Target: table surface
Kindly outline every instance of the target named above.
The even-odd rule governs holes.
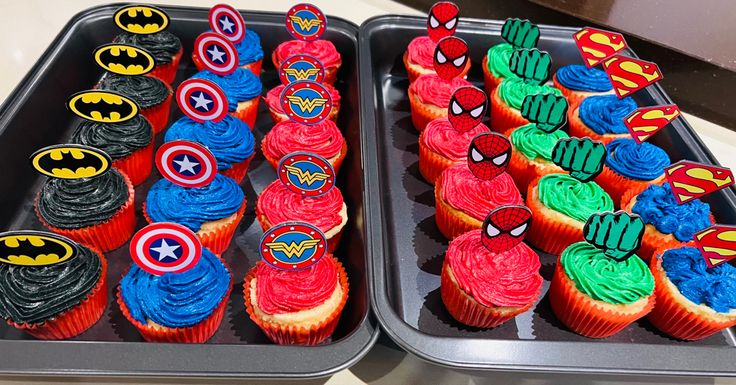
[[[0,63],[0,102],[5,99],[40,56],[57,34],[74,14],[87,8],[113,1],[83,0],[45,1],[38,0],[1,0],[0,13],[5,16],[0,24],[0,52],[6,53]],[[573,376],[553,376],[542,374],[489,373],[481,375],[463,373],[428,364],[401,350],[384,335],[366,357],[353,367],[342,371],[327,379],[306,381],[305,384],[430,384],[546,384],[559,383],[574,384],[581,383],[580,378]],[[339,16],[358,24],[371,17],[386,14],[422,15],[418,11],[390,0],[351,0],[348,5],[348,0],[311,0],[327,14]],[[689,114],[683,114],[722,165],[736,169],[736,132],[727,129]],[[21,377],[0,378],[0,384],[50,384],[67,383],[137,384],[150,383],[175,384],[227,384],[231,381],[176,381],[141,379],[98,379],[62,378],[32,379]],[[247,1],[243,0],[229,0],[228,3],[238,9],[245,9],[284,12],[296,2],[292,0]],[[626,377],[625,384],[693,384],[736,384],[736,380],[728,380],[662,379]],[[167,1],[148,0],[144,3],[185,5],[203,7],[209,7],[222,1],[177,0]],[[620,377],[598,376],[593,381],[586,379],[584,384],[618,384],[625,380]],[[238,384],[263,383],[263,381],[237,381]],[[275,381],[274,384],[290,382]]]

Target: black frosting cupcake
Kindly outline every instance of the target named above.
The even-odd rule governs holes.
[[[136,151],[148,146],[151,142],[153,137],[153,132],[151,127],[147,120],[141,116],[138,115],[128,121],[116,123],[102,123],[90,121],[84,121],[76,128],[71,137],[71,143],[81,144],[97,148],[102,150],[110,156],[114,161],[125,157]]]
[[[99,89],[117,92],[135,101],[142,110],[154,107],[164,102],[170,93],[169,88],[160,80],[156,78],[148,76],[130,76],[108,73],[101,81],[99,85]]]
[[[174,56],[179,53],[182,47],[180,39],[173,34],[167,31],[162,31],[151,34],[139,34],[123,33],[117,36],[114,40],[115,43],[123,44],[127,44],[142,48],[152,54],[158,65],[164,64],[172,62]]]

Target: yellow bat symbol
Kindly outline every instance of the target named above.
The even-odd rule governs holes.
[[[323,106],[327,103],[327,99],[323,98],[304,99],[298,96],[294,95],[288,95],[286,96],[290,103],[298,106],[302,112],[312,113],[314,108]]]
[[[303,170],[297,167],[289,165],[283,166],[287,169],[288,173],[297,177],[298,181],[302,184],[306,183],[306,184],[311,186],[315,181],[322,181],[327,179],[331,176],[325,173],[317,172],[312,172],[305,170]]]
[[[316,18],[314,19],[310,19],[308,20],[295,15],[291,15],[293,16],[290,16],[290,20],[294,23],[296,23],[302,30],[307,31],[312,28],[312,27],[321,25],[321,20]]]
[[[272,251],[278,251],[283,252],[291,260],[295,255],[298,259],[302,255],[304,251],[311,249],[317,246],[320,241],[319,239],[309,239],[302,241],[298,244],[292,241],[291,243],[287,244],[284,242],[270,242],[265,244]]]

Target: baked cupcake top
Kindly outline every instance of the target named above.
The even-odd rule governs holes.
[[[695,233],[711,226],[710,216],[711,212],[709,205],[697,199],[681,204],[677,202],[668,183],[661,185],[650,185],[636,197],[636,202],[632,208],[632,212],[641,216],[645,223],[653,225],[660,233],[671,234],[678,240],[682,242],[687,242],[692,240]]]
[[[263,213],[270,224],[275,225],[289,221],[297,221],[306,222],[315,226],[325,233],[338,226],[343,222],[343,216],[344,198],[338,188],[332,188],[324,195],[306,198],[288,189],[279,179],[268,185],[259,196],[257,202],[258,212]]]
[[[250,71],[239,67],[232,73],[228,75],[222,76],[213,73],[207,70],[203,70],[193,75],[192,78],[198,78],[212,81],[220,87],[226,95],[228,102],[228,107],[231,112],[236,110],[238,103],[251,100],[259,96],[262,91],[262,85],[260,79]]]
[[[627,178],[643,181],[650,181],[661,177],[664,173],[664,168],[671,164],[670,158],[666,152],[658,146],[645,142],[638,144],[631,138],[618,138],[606,145],[607,153],[605,164],[616,173]]]
[[[509,63],[511,56],[515,49],[513,46],[507,43],[502,43],[492,46],[487,53],[487,64],[490,71],[495,77],[506,78],[519,78],[509,69]]]
[[[79,304],[93,289],[101,278],[102,268],[102,261],[98,255],[83,245],[77,245],[77,255],[59,263],[41,266],[28,266],[0,263],[0,317],[11,320],[17,323],[39,324]]]
[[[591,215],[598,212],[613,211],[614,207],[612,199],[599,185],[594,182],[582,182],[574,178],[567,174],[548,174],[541,177],[537,186],[538,192],[538,198],[543,205],[553,210],[563,214],[580,222],[586,222]]]
[[[231,115],[226,115],[224,119],[218,122],[209,121],[199,123],[185,116],[176,121],[167,131],[164,138],[164,142],[170,142],[176,140],[188,140],[202,144],[210,150],[217,160],[217,167],[219,171],[230,169],[233,164],[241,162],[252,156],[254,152],[255,140],[248,125]]]
[[[77,229],[104,223],[114,216],[128,200],[131,189],[124,177],[116,168],[112,168],[106,172],[93,178],[66,179],[49,178],[42,187],[38,196],[37,207],[39,213],[48,224],[54,227],[66,229]]]
[[[284,114],[283,109],[280,98],[282,93],[286,86],[282,84],[280,84],[267,92],[265,100],[270,109],[278,113]],[[333,108],[339,107],[341,99],[339,92],[332,86],[328,84],[324,83],[322,85],[327,89],[330,95],[333,104]]]
[[[262,59],[264,55],[264,52],[261,45],[261,41],[260,37],[256,32],[249,28],[246,28],[246,32],[242,41],[235,45],[238,54],[239,62],[239,66],[250,64]],[[209,32],[214,32],[210,30]]]
[[[495,306],[518,307],[526,305],[536,300],[539,295],[543,280],[539,272],[540,262],[537,254],[525,244],[521,243],[507,251],[500,253],[491,252],[481,242],[481,229],[468,231],[451,241],[447,251],[445,257],[460,288],[484,306],[491,307]]]
[[[436,73],[420,75],[409,87],[409,93],[417,96],[422,103],[429,104],[445,109],[448,108],[452,94],[459,88],[467,86],[472,86],[472,84],[465,80],[457,77],[450,80],[441,79]]]
[[[556,130],[551,133],[545,132],[537,128],[536,124],[527,124],[512,131],[509,137],[515,149],[527,158],[531,160],[542,160],[547,162],[551,162],[552,152],[559,139],[569,138],[568,134],[561,130]]]
[[[114,161],[129,155],[135,151],[145,147],[151,144],[153,135],[152,129],[148,121],[140,115],[137,115],[131,119],[123,122],[113,123],[103,123],[84,120],[83,122],[79,124],[71,136],[71,143],[86,145],[105,151]]]
[[[430,69],[434,69],[434,54],[437,44],[432,39],[427,36],[420,36],[413,39],[409,44],[407,48],[408,56],[411,63],[417,64],[424,68]]]
[[[708,268],[700,252],[697,248],[685,246],[680,248],[667,250],[662,255],[662,267],[665,271],[668,278],[677,288],[682,295],[695,304],[708,306],[717,312],[726,313],[736,309],[736,267],[726,263],[721,264],[712,268]]]
[[[329,160],[339,155],[344,143],[344,138],[335,123],[331,119],[327,119],[317,124],[309,126],[300,124],[292,121],[283,121],[275,125],[266,135],[262,143],[264,151],[273,155],[275,159],[280,159],[284,156],[290,153],[300,151],[307,151],[321,156]]]
[[[139,107],[143,109],[153,107],[163,102],[172,92],[168,86],[159,79],[149,76],[130,76],[108,73],[101,81],[98,88],[104,90],[116,92],[128,97],[137,103]]]
[[[473,138],[477,135],[484,132],[490,132],[490,129],[484,124],[479,124],[475,127],[462,133],[456,130],[451,124],[447,118],[440,118],[429,122],[420,137],[423,143],[433,152],[453,161],[461,161],[467,159],[468,148]]]
[[[244,193],[238,184],[232,179],[218,173],[210,184],[199,188],[187,188],[179,186],[166,179],[162,179],[156,182],[150,189],[147,196],[145,209],[148,216],[153,222],[172,222],[180,224],[195,232],[199,231],[203,223],[215,221],[226,218],[236,213],[243,203]]]
[[[561,67],[556,73],[556,79],[559,84],[571,90],[587,92],[604,92],[611,91],[613,87],[606,73],[596,68],[588,68],[584,65],[573,64]]]
[[[524,98],[529,95],[552,93],[556,95],[561,95],[561,91],[549,85],[539,85],[527,82],[517,77],[512,78],[505,78],[497,88],[498,97],[508,106],[518,110],[520,109]]]
[[[625,117],[629,115],[637,108],[637,104],[632,98],[628,97],[620,99],[615,95],[597,95],[584,98],[578,108],[579,117],[585,125],[599,135],[610,134],[625,134],[629,132],[623,122]]]
[[[166,273],[160,276],[152,275],[133,264],[120,283],[121,296],[131,315],[135,320],[145,325],[149,320],[164,327],[188,327],[199,323],[211,315],[218,306],[230,289],[230,273],[221,260],[206,248],[202,248],[202,253],[200,259],[194,267],[181,273]]]
[[[181,50],[182,46],[180,39],[169,31],[162,31],[151,34],[134,34],[125,32],[117,36],[114,40],[115,43],[123,44],[127,44],[142,48],[152,54],[155,60],[157,65],[171,63],[174,56]]]
[[[593,299],[613,304],[630,304],[651,295],[654,289],[654,279],[646,263],[635,255],[621,261],[610,258],[594,246],[585,242],[580,242],[569,245],[561,254],[560,261],[568,278],[573,281],[577,289]]]
[[[255,278],[256,282],[256,296],[258,308],[264,313],[269,315],[291,313],[314,308],[326,302],[334,293],[338,285],[338,267],[334,258],[327,254],[311,267],[297,271],[286,271],[274,268],[261,261],[256,264]]]
[[[523,200],[511,176],[504,172],[492,180],[485,180],[475,177],[466,164],[458,164],[444,170],[437,183],[440,189],[441,194],[440,198],[452,207],[465,213],[482,222],[492,209],[505,205],[524,205]]]

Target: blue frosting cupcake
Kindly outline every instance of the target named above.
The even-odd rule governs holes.
[[[239,103],[247,102],[256,99],[261,95],[262,89],[262,84],[259,78],[251,72],[242,68],[238,68],[231,75],[221,76],[213,73],[207,70],[200,71],[192,76],[192,78],[198,78],[212,81],[220,87],[224,92],[228,100],[229,108],[229,112],[237,111]]]
[[[621,99],[614,95],[597,95],[584,98],[578,107],[573,112],[570,121],[570,136],[575,137],[583,137],[588,136],[594,139],[603,141],[607,143],[616,138],[629,136],[629,132],[624,124],[624,118],[634,112],[638,106],[632,98],[628,97]]]
[[[572,91],[580,91],[590,93],[596,93],[612,91],[613,87],[607,75],[604,71],[594,68],[588,68],[583,65],[567,65],[558,69],[553,80],[556,82],[555,86],[562,85],[561,89],[565,95],[565,89]]]
[[[695,233],[711,226],[710,216],[711,212],[709,205],[697,199],[692,200],[683,204],[678,204],[668,183],[660,185],[651,185],[635,197],[635,202],[631,208],[632,212],[641,216],[645,223],[653,225],[656,230],[663,234],[672,235],[678,242],[687,242],[692,240]]]
[[[631,138],[617,138],[606,145],[607,153],[604,169],[596,181],[618,202],[627,190],[634,188],[644,189],[650,184],[658,184],[664,181],[664,168],[671,164],[668,154],[658,146],[645,142],[639,145]]]

